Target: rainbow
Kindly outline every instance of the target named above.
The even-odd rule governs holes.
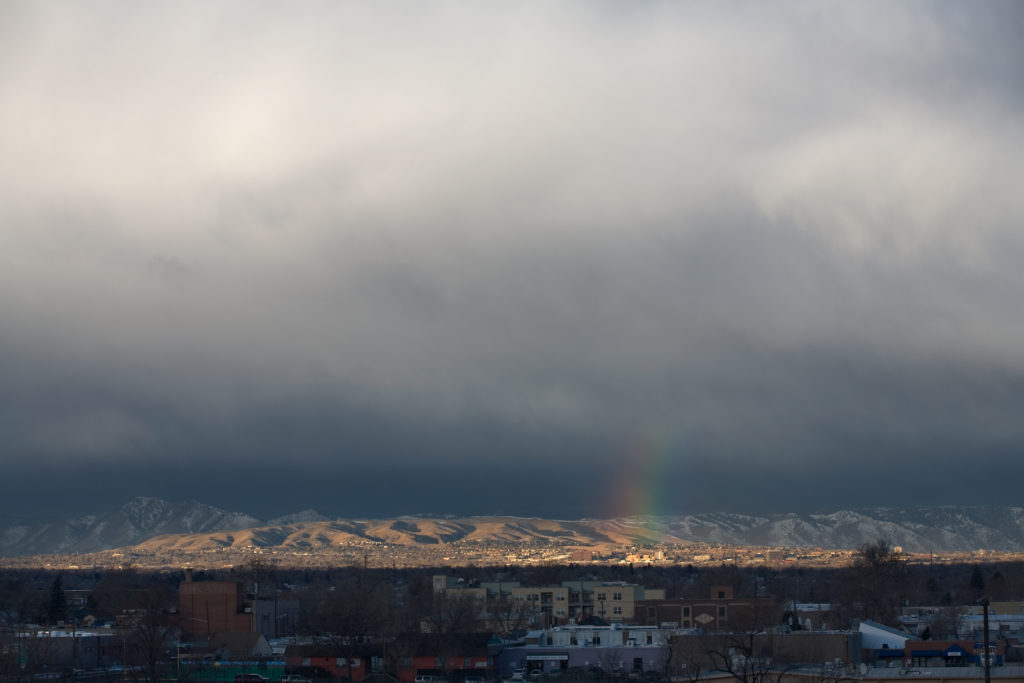
[[[625,457],[621,458],[610,483],[606,498],[609,502],[605,517],[661,516],[673,511],[676,502],[671,489],[678,450],[673,446],[673,441],[665,432],[639,434],[633,437],[624,449]]]

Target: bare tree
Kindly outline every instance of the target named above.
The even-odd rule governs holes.
[[[703,649],[695,647],[697,642],[695,638],[675,636],[670,639],[665,667],[666,678],[673,680],[682,679],[693,682],[698,681],[703,676],[706,657],[702,655]]]
[[[22,624],[32,622],[41,623],[45,618],[48,605],[47,596],[43,591],[39,590],[28,579],[8,577],[0,584],[0,618],[9,625]]]
[[[621,654],[615,648],[602,648],[601,653],[598,659],[598,665],[606,675],[610,674],[615,677],[620,677],[624,675],[624,666]]]
[[[723,634],[710,634],[705,642],[708,668],[729,674],[733,679],[747,683],[758,683],[770,681],[782,681],[790,666],[773,657],[772,634],[768,632],[761,632],[751,629],[746,631]]]
[[[26,676],[31,680],[41,673],[50,673],[67,665],[68,661],[62,661],[61,652],[57,650],[59,644],[55,638],[41,634],[33,630],[19,629],[16,638],[16,660],[11,660],[11,671],[19,677]]]
[[[872,576],[879,577],[891,574],[894,567],[900,562],[900,557],[887,539],[879,539],[873,542],[865,543],[858,547],[854,560],[854,566],[867,569]]]
[[[238,577],[244,584],[246,591],[258,599],[263,595],[273,595],[273,588],[274,566],[264,558],[255,554],[251,559],[236,570]]]
[[[955,639],[959,636],[958,632],[959,615],[958,608],[951,606],[944,606],[931,615],[928,624],[931,637],[936,640]]]
[[[349,578],[334,586],[322,586],[307,597],[305,631],[320,641],[330,644],[334,650],[345,659],[346,679],[352,681],[352,660],[365,653],[366,645],[379,639],[382,631],[387,629],[393,610],[393,601],[390,586],[382,582],[368,582],[361,575]]]
[[[477,622],[485,610],[483,603],[473,595],[464,595],[456,593],[443,593],[435,596],[431,609],[422,619],[422,630],[439,635],[444,635],[456,633],[468,633],[475,630]]]
[[[535,605],[526,600],[512,598],[508,595],[501,595],[488,605],[488,614],[495,631],[500,635],[506,637],[517,637],[530,628],[536,615]]]
[[[92,588],[90,594],[98,612],[111,616],[117,616],[133,606],[133,592],[139,588],[140,580],[140,575],[133,567],[129,566],[122,569],[111,570],[104,573]]]
[[[879,539],[860,546],[854,557],[854,565],[851,570],[850,579],[846,584],[842,599],[851,615],[872,619],[884,623],[894,623],[900,598],[899,593],[904,584],[905,565],[900,556],[886,539]]]
[[[485,610],[484,603],[472,594],[435,594],[432,609],[423,617],[422,630],[432,635],[435,649],[443,673],[446,678],[450,677],[450,661],[464,644],[464,640],[461,636],[475,632],[477,624]]]
[[[753,609],[742,618],[731,622],[729,630],[674,638],[672,644],[672,657],[684,676],[694,680],[709,672],[716,671],[726,673],[735,680],[751,683],[758,683],[783,680],[792,667],[791,663],[784,661],[778,654],[775,640],[778,636],[775,630],[778,624],[777,612],[773,607],[755,601]]]
[[[125,610],[119,618],[119,625],[124,641],[126,665],[131,665],[141,678],[152,683],[160,680],[160,668],[179,632],[172,613],[174,602],[173,592],[164,584],[155,583],[131,592],[132,606]]]

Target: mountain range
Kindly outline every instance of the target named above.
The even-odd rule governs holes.
[[[410,546],[436,546],[459,541],[597,547],[660,543],[665,544],[705,543],[749,546],[851,548],[882,538],[911,552],[944,552],[977,550],[1024,551],[1024,508],[952,506],[856,509],[826,513],[753,515],[729,513],[710,513],[656,517],[651,516],[567,521],[503,516],[447,517],[406,517],[366,520],[333,519],[312,509],[269,520],[261,520],[241,512],[230,512],[196,501],[174,502],[142,497],[133,499],[114,513],[89,515],[64,521],[21,524],[0,529],[0,557],[93,552],[132,546],[148,549],[200,550],[230,547],[290,548],[313,551],[325,547],[373,543]]]

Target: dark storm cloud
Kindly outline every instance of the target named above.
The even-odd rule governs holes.
[[[750,505],[746,492],[770,476],[789,489],[844,481],[850,492],[806,493],[800,505],[856,504],[901,493],[897,485],[867,484],[883,464],[899,480],[916,477],[940,501],[953,494],[948,471],[969,461],[972,473],[1015,472],[1010,455],[1023,446],[1024,336],[1020,178],[1023,135],[1019,81],[1021,12],[1015,3],[787,4],[768,11],[752,4],[537,5],[512,7],[307,5],[302,11],[258,3],[184,7],[5,5],[0,33],[0,415],[5,463],[18,480],[55,468],[115,496],[117,486],[168,497],[231,498],[220,483],[241,471],[262,491],[303,489],[301,472],[320,472],[313,496],[328,511],[386,510],[372,487],[335,498],[327,482],[379,482],[390,474],[396,512],[438,508],[440,499],[461,510],[578,515],[597,512],[633,439],[659,433],[673,444],[670,488],[676,509]],[[263,493],[260,504],[272,515],[310,496]],[[494,480],[516,483],[508,494],[457,494],[453,480],[487,491]],[[187,474],[199,464],[211,473],[201,484]],[[998,488],[982,500],[1013,496]]]

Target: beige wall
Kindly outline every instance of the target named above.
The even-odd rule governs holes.
[[[566,619],[571,616],[569,609],[569,588],[562,586],[546,586],[540,587],[520,586],[510,590],[511,597],[515,600],[526,601],[536,606],[539,611],[547,613],[557,619]]]
[[[594,613],[599,616],[609,621],[622,621],[633,620],[638,592],[642,595],[643,591],[641,587],[633,585],[602,585],[594,588]]]

